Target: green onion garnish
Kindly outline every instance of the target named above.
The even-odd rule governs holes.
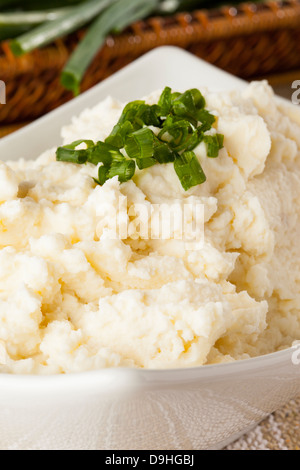
[[[163,115],[166,116],[170,113],[172,101],[172,91],[170,87],[166,87],[161,95],[160,99],[159,100],[158,105],[160,108]]]
[[[114,162],[111,166],[108,173],[108,179],[118,176],[118,178],[121,183],[129,181],[134,176],[135,172],[135,162],[131,160],[125,160],[125,159],[121,162]]]
[[[88,154],[88,162],[97,165],[100,163],[102,163],[107,166],[110,165],[114,161],[118,161],[123,159],[124,157],[119,149],[107,143],[102,142],[98,142],[93,148],[89,149]]]
[[[158,138],[155,139],[154,148],[154,158],[158,163],[163,164],[174,162],[177,154],[170,147],[167,143],[165,143],[161,142]]]
[[[153,157],[154,149],[154,135],[152,131],[147,127],[146,127],[134,132],[126,138],[125,148],[126,152],[130,158],[137,159],[137,158],[141,159],[145,159]]]
[[[57,154],[57,161],[71,162],[72,163],[82,164],[87,162],[89,153],[88,154],[88,150],[94,146],[94,142],[90,140],[78,140],[69,145],[60,148],[62,149]],[[87,150],[83,149],[78,150],[75,148],[84,143],[87,147]]]
[[[174,163],[174,167],[177,175],[180,181],[182,186],[186,191],[192,187],[203,183],[206,181],[206,177],[200,164],[194,152],[188,151],[177,157]]]
[[[215,134],[217,135],[209,136],[204,136],[204,139],[203,139],[206,144],[207,148],[207,156],[211,158],[215,158],[218,157],[219,151],[223,146],[224,138],[224,136],[220,134]]]
[[[117,176],[121,184],[133,178],[137,166],[141,171],[157,164],[173,163],[175,171],[185,191],[206,181],[206,177],[197,157],[193,150],[203,141],[206,146],[208,158],[217,158],[220,150],[223,146],[224,136],[219,134],[207,135],[215,121],[215,117],[205,108],[205,99],[198,89],[187,90],[184,94],[172,93],[171,88],[166,87],[160,97],[158,104],[150,106],[143,101],[134,101],[127,104],[124,109],[119,120],[105,141],[95,143],[90,140],[79,140],[69,145],[58,148],[56,154],[57,160],[79,164],[89,163],[99,165],[98,174],[98,179],[94,179],[97,184],[102,185],[109,179]],[[82,144],[86,144],[86,149],[77,149]]]

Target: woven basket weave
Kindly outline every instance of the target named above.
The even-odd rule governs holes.
[[[86,90],[153,48],[164,45],[175,45],[187,50],[215,65],[243,78],[251,78],[269,73],[282,72],[300,67],[300,0],[272,1],[257,5],[248,2],[237,7],[226,7],[209,11],[201,10],[190,13],[181,13],[171,17],[156,17],[134,24],[119,36],[110,36],[92,64],[82,84],[82,91]],[[0,105],[0,124],[10,124],[34,119],[57,107],[72,98],[71,94],[63,89],[59,80],[60,73],[70,54],[84,35],[84,31],[80,31],[72,35],[57,41],[52,45],[17,59],[11,53],[7,43],[0,44],[0,79],[6,83],[7,105]]]

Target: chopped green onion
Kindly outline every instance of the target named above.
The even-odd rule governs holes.
[[[86,148],[91,148],[94,144],[95,143],[91,140],[86,140],[83,139],[75,141],[73,143],[65,146],[65,148],[74,150],[77,147],[82,144],[84,144],[88,147]]]
[[[203,183],[206,181],[206,177],[200,164],[194,152],[185,152],[181,155],[177,157],[174,163],[174,168],[183,188],[187,191],[192,187]]]
[[[178,152],[184,149],[186,144],[189,139],[189,135],[193,130],[189,121],[183,120],[177,120],[173,121],[172,117],[166,119],[163,129],[159,132],[158,138],[161,140],[167,139],[167,141],[170,147]]]
[[[88,159],[88,150],[94,145],[93,141],[89,140],[78,140],[69,145],[64,146],[57,149],[56,156],[57,161],[68,162],[80,164],[86,163]],[[83,143],[86,144],[87,148],[88,149],[82,149],[78,150],[75,148],[77,147]]]
[[[93,148],[89,150],[88,162],[97,165],[100,163],[102,163],[106,165],[110,165],[113,161],[117,160],[119,161],[124,158],[123,154],[119,150],[119,149],[107,143],[102,142],[98,142]]]
[[[118,162],[114,162],[108,167],[104,166],[100,166],[98,172],[98,180],[94,181],[102,186],[107,180],[112,178],[118,175],[119,183],[123,183],[131,180],[135,173],[135,162],[132,160],[126,160],[124,157],[123,161]]]
[[[138,113],[141,108],[141,106],[145,105],[145,101],[140,100],[136,100],[129,103],[125,106],[120,118],[118,122],[118,124],[122,124],[126,121],[134,122]]]
[[[139,130],[133,133],[127,137],[125,146],[125,150],[127,154],[130,158],[137,159],[145,159],[153,157],[154,147],[154,134],[149,128],[145,127],[145,128]]]
[[[159,109],[157,105],[150,106],[146,105],[144,101],[134,101],[126,105],[118,122],[114,127],[112,132],[105,141],[106,142],[119,148],[124,148],[128,135],[133,133],[141,129],[145,126],[154,126],[158,127],[161,126],[161,121],[159,117]]]
[[[134,132],[134,128],[132,124],[129,120],[124,121],[126,122],[119,123],[114,127],[112,133],[105,140],[105,142],[116,147],[120,149],[124,147],[125,145],[126,139],[128,135]]]
[[[103,186],[108,179],[109,179],[108,175],[109,169],[109,167],[102,165],[104,166],[100,166],[98,172],[98,180],[94,178],[94,181],[101,186]]]
[[[195,89],[187,91],[174,100],[173,99],[172,108],[174,114],[183,118],[187,118],[196,128],[198,120],[197,112],[202,110],[205,107],[206,103],[204,98],[200,91]]]
[[[193,151],[203,140],[207,149],[207,157],[216,158],[223,146],[224,136],[219,134],[205,135],[203,129],[210,130],[216,118],[202,107],[206,102],[199,90],[191,89],[182,94],[173,92],[167,86],[160,97],[158,105],[148,105],[143,101],[134,101],[126,105],[119,120],[106,140],[95,144],[90,140],[79,140],[57,150],[57,160],[76,163],[91,163],[95,165],[100,165],[98,171],[98,179],[93,179],[97,184],[102,185],[109,179],[117,176],[121,184],[128,181],[135,175],[136,165],[141,171],[154,165],[172,163],[183,188],[187,190],[206,181],[206,177],[197,157]],[[86,149],[76,149],[84,142]],[[157,136],[151,127],[158,127]],[[191,123],[196,121],[196,126]],[[177,109],[178,115],[174,114]]]
[[[161,142],[157,139],[155,142],[154,149],[154,158],[158,163],[163,164],[174,162],[174,161],[176,157],[176,153],[171,149],[167,143],[163,143]]]
[[[216,134],[219,142],[219,149],[225,148],[224,147],[224,135],[220,134]]]
[[[181,96],[181,93],[177,92],[173,92],[171,96],[171,98],[172,102],[177,99]]]
[[[166,87],[161,95],[159,100],[158,105],[161,109],[161,114],[166,117],[170,112],[172,103],[172,91],[170,87]]]
[[[141,170],[152,167],[153,166],[157,164],[157,160],[153,157],[148,157],[150,158],[141,158],[143,159],[137,158],[136,161],[137,165],[140,170]]]
[[[87,154],[86,150],[75,150],[67,149],[63,147],[59,147],[56,153],[56,159],[57,161],[74,163],[81,164],[86,163],[88,158],[88,154]]]
[[[219,134],[215,134],[217,135],[209,136],[204,136],[204,138],[203,139],[206,145],[207,149],[207,156],[211,158],[217,158],[219,154],[219,150],[224,147],[223,146],[224,136],[223,136]]]
[[[125,160],[119,163],[113,163],[110,168],[108,173],[108,177],[111,178],[118,176],[120,183],[123,183],[129,181],[134,176],[135,172],[135,162],[132,160],[127,160],[123,159]]]
[[[205,132],[211,129],[212,125],[214,124],[216,120],[215,116],[205,109],[203,109],[198,111],[197,112],[197,116],[198,122],[202,123],[201,124],[200,129],[202,132]]]
[[[154,105],[150,106],[151,105],[145,105],[143,110],[142,107],[139,113],[138,114],[138,118],[142,119],[143,125],[149,126],[160,127],[162,123],[160,112],[161,111],[159,106],[158,105]]]

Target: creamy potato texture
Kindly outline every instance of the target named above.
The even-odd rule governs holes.
[[[98,172],[96,166],[55,162],[55,149],[46,152],[35,161],[2,162],[0,166],[0,371],[12,373],[67,373],[107,367],[168,368],[195,366],[239,360],[287,348],[300,338],[300,116],[299,110],[276,101],[266,82],[253,82],[243,92],[213,93],[203,90],[209,108],[217,117],[215,128],[226,137],[218,158],[207,158],[204,143],[195,150],[207,177],[207,182],[184,192],[172,164],[158,165],[136,173],[132,181],[122,184],[114,177],[101,187],[93,182]],[[135,203],[155,204],[179,202],[183,205],[191,199],[205,205],[205,236],[203,245],[187,250],[184,242],[171,235],[167,240],[140,238],[138,216],[130,210]],[[66,144],[79,139],[104,140],[118,120],[124,105],[110,97],[92,109],[85,111],[61,131]],[[120,211],[120,200],[124,205],[131,232],[126,240],[113,236],[114,226],[111,214]],[[147,98],[149,104],[157,103],[160,91]]]

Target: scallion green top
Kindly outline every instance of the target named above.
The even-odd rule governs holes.
[[[200,91],[196,89],[190,89],[183,93],[173,93],[170,87],[166,87],[161,95],[157,105],[149,105],[142,101],[133,101],[126,105],[119,120],[105,141],[95,143],[89,140],[81,140],[57,149],[56,155],[57,161],[69,162],[79,164],[91,163],[99,166],[98,179],[94,179],[96,183],[102,185],[109,179],[117,176],[121,183],[128,181],[134,176],[137,166],[141,171],[157,164],[173,163],[175,171],[183,188],[187,190],[206,181],[206,176],[193,150],[202,142],[206,144],[208,158],[215,158],[219,156],[219,151],[223,146],[224,136],[219,134],[208,135],[215,121],[215,117],[205,108],[206,102]],[[86,144],[86,149],[76,149],[82,143]]]

